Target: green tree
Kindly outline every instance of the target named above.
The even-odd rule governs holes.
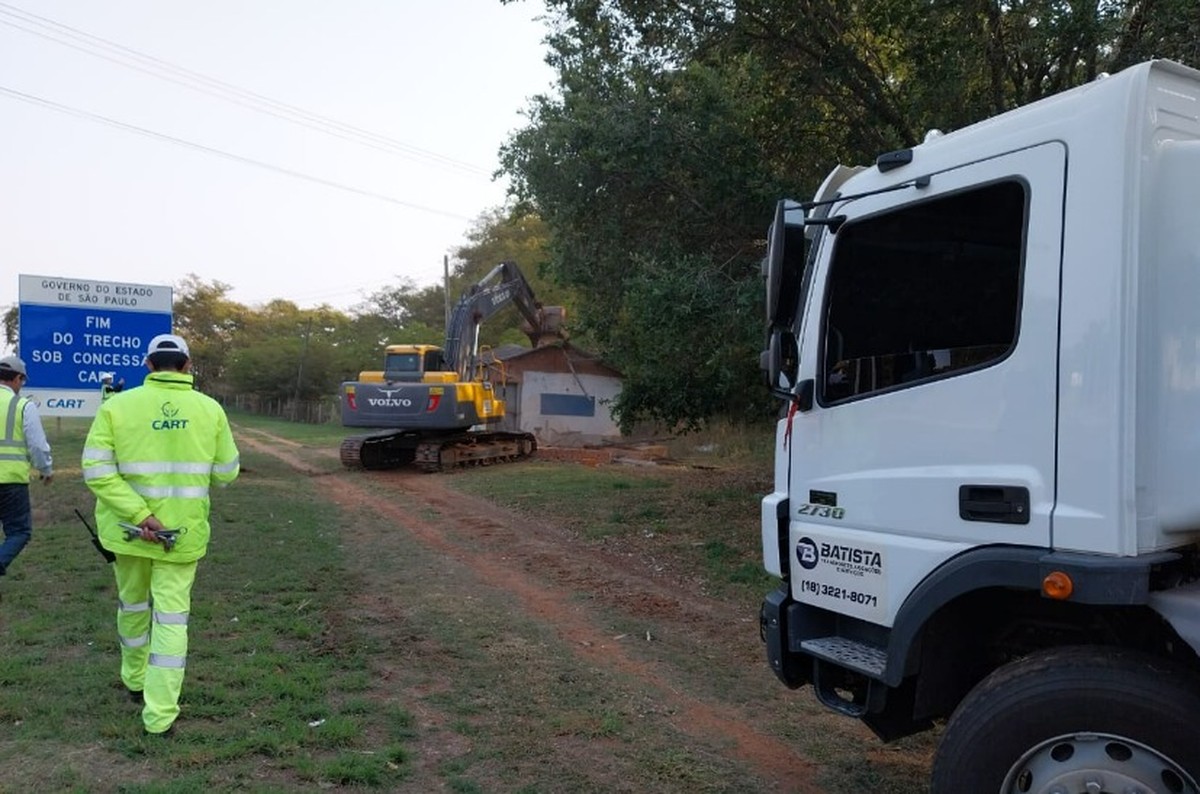
[[[225,380],[227,364],[235,348],[235,341],[244,327],[248,312],[245,306],[226,297],[233,286],[216,280],[207,283],[195,274],[190,274],[175,289],[173,305],[174,330],[187,340],[192,360],[192,368],[198,383],[206,392],[228,396],[232,392]]]
[[[17,349],[19,337],[19,305],[14,305],[5,311],[3,316],[4,334],[5,346],[11,349]]]
[[[758,361],[758,333],[729,333],[735,327],[759,329],[762,313],[743,297],[758,286],[758,265],[773,203],[782,196],[807,197],[836,163],[871,163],[879,153],[919,143],[926,130],[957,128],[1152,56],[1195,62],[1200,58],[1200,5],[1193,0],[877,0],[786,0],[547,0],[551,18],[548,61],[558,74],[558,93],[533,98],[527,126],[510,137],[500,155],[518,202],[535,210],[548,229],[548,274],[578,295],[579,320],[611,362],[627,374],[626,395],[615,407],[623,425],[646,419],[692,427],[705,416],[739,404],[739,396],[763,390],[748,362]],[[695,372],[709,372],[708,350],[719,344],[737,348],[718,358],[719,376],[705,379],[705,389],[727,390],[720,396],[696,393]],[[723,285],[725,300],[706,300],[703,319],[685,309],[698,305],[688,268],[697,285]],[[695,322],[718,333],[708,345],[694,344]]]
[[[543,272],[547,257],[545,224],[527,208],[500,207],[487,210],[478,217],[467,234],[468,242],[454,251],[449,277],[451,307],[474,285],[480,282],[499,262],[512,261],[521,269],[537,299],[545,305],[563,305],[569,303],[569,293],[549,280]],[[361,329],[376,339],[379,351],[387,344],[408,343],[443,344],[445,336],[446,293],[442,285],[419,287],[410,279],[398,279],[396,285],[378,290],[355,308],[355,314]],[[515,309],[509,308],[491,317],[480,329],[481,344],[493,346],[508,342],[528,344],[528,339],[520,330],[521,316]]]
[[[545,222],[526,205],[493,208],[481,214],[467,234],[468,243],[454,250],[454,265],[451,275],[451,306],[471,287],[485,277],[499,263],[507,261],[515,262],[528,283],[536,299],[544,306],[563,306],[568,308],[575,302],[572,292],[553,281],[547,266],[549,255],[547,247],[548,233]],[[528,345],[528,339],[520,329],[523,319],[515,308],[511,307],[489,319],[480,329],[481,344],[492,346],[508,343]]]
[[[444,325],[444,294],[441,285],[418,287],[411,278],[399,278],[395,286],[380,288],[355,307],[355,313],[362,316],[375,316],[397,330],[415,322],[429,326]]]
[[[445,314],[443,292],[441,286],[417,287],[411,279],[399,279],[396,286],[380,289],[354,308],[347,339],[340,352],[342,380],[356,379],[361,371],[376,371],[382,369],[385,349],[388,345],[405,344],[442,344],[445,336]]]
[[[412,321],[400,328],[379,315],[367,313],[353,316],[347,331],[345,344],[338,344],[338,381],[357,379],[361,371],[377,371],[383,368],[385,349],[388,345],[407,344],[428,344],[441,345],[444,338],[444,331],[440,317],[436,329],[420,321]]]
[[[327,306],[301,310],[291,301],[275,300],[246,315],[243,341],[238,344],[228,363],[228,381],[239,393],[256,395],[268,399],[312,399],[335,393],[341,381],[355,376],[360,366],[354,359],[360,354],[353,342],[356,330],[354,321],[344,313]]]
[[[590,61],[587,52],[604,52],[604,46],[582,47],[565,74],[561,101],[542,97],[533,111],[531,126],[516,134],[501,154],[521,198],[534,203],[552,230],[550,272],[579,295],[578,325],[625,376],[625,396],[614,405],[614,414],[625,428],[646,419],[691,427],[745,391],[757,365],[755,316],[743,315],[742,284],[754,283],[763,251],[761,239],[773,201],[784,189],[753,133],[757,104],[742,102],[739,86],[753,81],[754,64],[743,60],[718,70],[702,64],[656,71],[634,65],[627,74],[613,75],[606,64]],[[677,344],[731,326],[744,329],[732,336],[713,334],[704,344]],[[726,290],[696,302],[695,288],[721,284]],[[704,399],[695,399],[696,373],[707,372]],[[729,345],[734,355],[712,356],[715,348]],[[713,372],[713,365],[731,365],[727,371]],[[702,303],[704,315],[689,311]]]
[[[556,286],[544,279],[543,271],[548,257],[546,247],[548,232],[542,219],[525,205],[490,208],[477,217],[466,235],[468,242],[453,251],[452,288],[456,293],[482,278],[497,264],[504,261],[515,261],[536,293],[552,293]]]
[[[636,421],[648,420],[682,430],[699,429],[709,417],[720,415],[741,420],[763,416],[771,402],[765,390],[741,388],[758,378],[758,359],[742,355],[761,343],[762,331],[756,324],[745,322],[745,317],[757,312],[763,302],[756,282],[734,278],[702,257],[682,255],[637,261],[620,323],[607,335],[610,354],[627,364],[625,385],[613,406],[623,432],[631,431]],[[674,329],[665,335],[662,328]],[[667,384],[664,373],[672,379]]]

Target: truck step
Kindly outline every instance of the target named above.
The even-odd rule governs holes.
[[[886,668],[887,656],[885,649],[863,642],[836,636],[801,641],[801,648],[804,652],[818,659],[824,660],[877,680],[881,679]]]

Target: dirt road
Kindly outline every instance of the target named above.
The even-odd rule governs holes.
[[[570,743],[569,758],[547,761],[591,768],[590,783],[611,790],[705,790],[795,792],[853,791],[875,782],[877,791],[918,792],[927,759],[922,746],[900,752],[886,749],[856,723],[829,714],[813,705],[809,692],[791,693],[776,682],[765,665],[755,615],[744,607],[699,595],[686,572],[652,564],[618,548],[585,542],[565,529],[455,491],[454,477],[405,472],[332,472],[325,459],[314,464],[311,452],[278,438],[242,433],[238,442],[284,461],[349,514],[363,516],[342,529],[349,566],[361,580],[362,597],[341,618],[375,633],[388,648],[408,656],[409,650],[393,641],[414,613],[414,591],[448,599],[456,590],[443,579],[447,574],[501,613],[511,611],[510,623],[527,621],[553,639],[549,653],[569,653],[572,666],[616,683],[636,702],[652,704],[629,731],[636,744],[669,733],[697,757],[712,758],[720,769],[709,786],[644,785],[636,779],[638,765],[612,764],[612,741]],[[412,790],[446,790],[446,765],[470,755],[488,740],[448,729],[460,716],[446,704],[445,690],[455,688],[453,666],[446,660],[436,687],[409,680],[407,691],[381,686],[376,696],[392,698],[417,714],[416,767]],[[472,778],[484,790],[561,790],[540,777],[527,789],[512,782],[533,773],[509,774],[473,763]],[[414,590],[413,576],[396,574],[419,546],[439,568]],[[372,661],[381,681],[402,677],[407,667],[385,653]],[[616,635],[614,626],[639,627]],[[508,673],[519,681],[522,671],[513,667]],[[554,722],[550,712],[533,719]],[[855,748],[841,758],[837,747]]]

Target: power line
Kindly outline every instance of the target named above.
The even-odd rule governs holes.
[[[377,281],[355,287],[343,287],[339,289],[305,290],[277,296],[287,300],[306,303],[317,300],[324,300],[353,295],[357,295],[364,298],[369,297],[365,294],[368,290],[377,291],[383,288],[380,281]]]
[[[0,14],[15,17],[25,23],[51,29],[56,35],[65,35],[92,47],[101,47],[126,58],[132,57],[149,65],[149,69],[122,61],[5,20],[0,20],[4,24],[106,60],[261,112],[348,140],[410,156],[414,156],[483,175],[489,175],[485,169],[398,141],[306,110],[182,67],[8,4],[0,1]],[[164,69],[188,80],[208,85],[216,89],[219,93],[162,74]],[[336,130],[350,133],[353,138],[340,134]]]
[[[0,19],[0,23],[93,56],[226,101],[311,129],[345,140],[401,156],[467,172],[479,176],[491,176],[486,169],[427,150],[291,105],[152,56],[0,1],[0,14],[11,19]],[[43,32],[12,22],[12,18],[51,32]],[[63,40],[60,35],[81,42],[84,46]],[[108,55],[88,48],[99,48],[117,56]]]
[[[243,163],[337,189],[412,209],[465,221],[472,220],[465,216],[402,200],[394,197],[275,165],[134,125],[1,86],[0,93],[22,101],[86,119],[103,123],[113,127]]]

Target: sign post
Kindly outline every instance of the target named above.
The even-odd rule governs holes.
[[[20,274],[19,354],[26,362],[30,381],[22,392],[39,402],[42,415],[94,417],[100,405],[101,378],[112,373],[114,382],[123,379],[128,387],[140,385],[146,372],[142,358],[151,337],[172,330],[172,287]]]

